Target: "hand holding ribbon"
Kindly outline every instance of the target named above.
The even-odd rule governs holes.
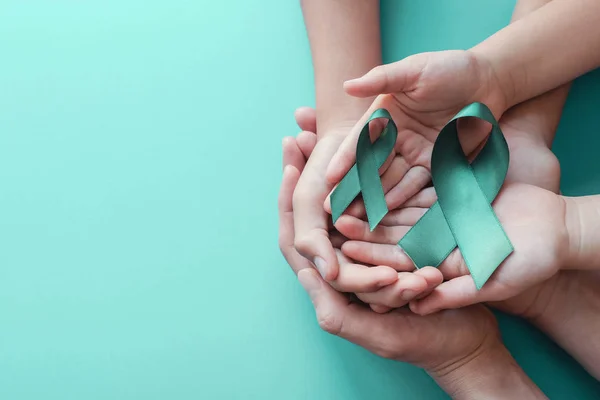
[[[424,265],[430,262],[434,264],[441,259],[439,270],[448,281],[441,284],[428,296],[410,304],[414,312],[425,314],[447,308],[456,308],[484,301],[502,301],[517,295],[533,285],[543,282],[555,274],[563,264],[568,254],[568,244],[565,217],[565,202],[563,198],[549,191],[534,186],[510,183],[504,185],[495,198],[493,209],[516,250],[512,255],[502,262],[497,271],[483,287],[476,285],[467,268],[467,264],[458,249],[453,250],[456,241],[451,240],[445,243],[450,254],[446,257],[436,237],[454,238],[454,236],[444,236],[450,231],[447,223],[440,229],[435,228],[432,236],[423,235],[419,241],[419,229],[429,226],[426,217],[421,218],[420,207],[428,208],[426,215],[436,215],[432,210],[434,205],[440,209],[436,212],[444,214],[432,189],[427,189],[406,204],[408,208],[396,209],[385,217],[381,225],[371,232],[366,222],[345,214],[337,220],[336,228],[349,239],[341,248],[345,255],[359,262],[376,265],[388,265],[398,270],[406,271],[414,268],[414,263],[395,242],[400,241],[413,249],[409,255]],[[505,144],[498,129],[470,167],[479,184],[482,176],[487,176],[486,184],[479,185],[487,201],[493,199],[502,182],[504,171],[495,163],[507,158]],[[362,300],[378,306],[395,307],[392,289],[382,288],[380,292],[361,297]],[[456,139],[455,125],[440,138],[440,143]],[[450,150],[446,158],[453,159],[461,149],[455,142],[454,154],[446,144],[440,150]],[[414,243],[420,244],[426,249],[439,250],[415,254]],[[444,180],[450,172],[443,168],[433,174],[441,173]],[[461,173],[465,174],[464,155],[459,166]],[[464,191],[466,186],[460,184],[456,189]],[[412,238],[406,233],[409,226],[415,226],[410,230]],[[469,230],[469,225],[465,224],[459,228]],[[452,195],[451,188],[445,188],[448,195]],[[481,249],[473,246],[470,251],[477,251]],[[482,106],[470,106],[471,111]],[[465,113],[458,113],[457,118],[463,117]],[[470,206],[463,210],[470,211],[474,209]],[[490,119],[483,111],[483,117]],[[439,179],[434,182],[438,188]],[[489,249],[481,248],[483,253]]]
[[[462,110],[443,128],[434,146],[432,157],[432,176],[439,200],[407,234],[399,244],[419,269],[432,264],[437,267],[458,244],[479,290],[498,266],[514,249],[501,227],[490,205],[503,183],[508,167],[508,147],[497,122],[488,108],[480,103],[473,103]],[[389,138],[389,133],[396,133],[396,125],[391,120],[388,129],[371,145],[367,123],[358,139],[356,164],[340,183],[331,196],[332,213],[335,221],[360,190],[363,197],[371,232],[388,212],[378,175],[374,175],[392,150],[395,140]],[[465,117],[475,117],[493,124],[489,139],[471,167],[463,152],[458,138],[457,121]],[[390,117],[386,110],[376,110],[370,118]]]

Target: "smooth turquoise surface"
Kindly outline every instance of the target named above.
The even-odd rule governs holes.
[[[437,399],[446,397],[423,372],[411,366],[382,359],[317,329],[311,304],[280,255],[277,245],[276,199],[281,173],[280,138],[296,133],[292,112],[297,105],[314,104],[310,55],[298,1],[248,1],[0,0],[0,399]],[[382,2],[385,61],[392,61],[415,52],[471,46],[507,23],[514,1],[387,1]],[[557,150],[563,164],[566,194],[600,193],[600,168],[597,163],[600,73],[583,77],[573,88],[557,140]],[[552,399],[591,398],[600,386],[564,353],[527,324],[507,317],[500,317],[507,345],[529,374]]]

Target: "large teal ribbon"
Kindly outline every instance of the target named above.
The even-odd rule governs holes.
[[[398,244],[413,261],[418,269],[427,266],[437,266],[458,246],[477,288],[481,288],[497,268],[513,251],[512,244],[504,232],[491,206],[505,179],[509,162],[508,146],[497,122],[488,108],[480,103],[473,103],[464,108],[442,129],[434,145],[431,162],[431,173],[438,200],[401,240]],[[458,138],[457,121],[466,117],[473,117],[489,122],[492,126],[488,141],[471,165],[463,152]],[[335,214],[341,214],[344,210],[337,209]],[[378,145],[376,140],[372,147]]]
[[[395,146],[397,135],[397,128],[388,111],[384,109],[377,109],[372,114],[363,127],[358,139],[356,155],[356,163],[341,181],[330,197],[334,224],[355,198],[361,192],[371,230],[375,228],[388,212],[383,189],[380,181],[379,170]],[[370,137],[369,123],[376,119],[388,119],[389,122],[377,140],[372,144]]]

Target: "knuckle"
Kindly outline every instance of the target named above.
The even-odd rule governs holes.
[[[384,64],[385,65],[380,65],[376,66],[370,70],[369,74],[383,81],[382,83],[387,84],[389,81],[389,76],[390,74],[388,65]]]
[[[392,308],[399,308],[405,306],[408,302],[402,298],[403,291],[400,287],[394,290],[394,291],[391,295],[386,305],[387,305]]]
[[[310,252],[310,251],[313,247],[313,242],[312,235],[308,234],[303,234],[297,236],[294,241],[294,246],[297,251],[302,254],[305,254]]]
[[[382,347],[380,348],[375,350],[375,354],[383,358],[388,359],[396,360],[400,359],[400,353],[395,349],[390,348],[386,347]]]
[[[378,73],[381,77],[382,81],[382,89],[386,90],[386,89],[390,90],[390,86],[392,81],[392,74],[391,67],[388,65],[382,65],[377,67],[375,67],[379,69]]]
[[[317,309],[317,320],[319,325],[321,329],[333,335],[339,335],[342,329],[343,324],[343,320],[340,315],[338,315],[332,312],[320,312]]]

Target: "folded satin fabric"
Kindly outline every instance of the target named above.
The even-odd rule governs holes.
[[[363,127],[359,136],[356,153],[356,163],[345,176],[330,196],[333,222],[334,224],[360,192],[363,198],[371,231],[375,228],[388,211],[378,171],[394,148],[397,136],[397,128],[388,111],[384,109],[376,109]],[[387,119],[388,123],[377,140],[373,144],[370,138],[369,123],[376,119]]]

